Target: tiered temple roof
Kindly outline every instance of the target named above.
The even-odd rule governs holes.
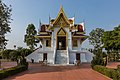
[[[55,19],[51,19],[49,23],[50,24],[44,24],[40,25],[40,28],[42,29],[40,29],[38,37],[42,37],[40,38],[45,37],[51,36],[52,31],[54,31],[54,27],[62,27],[60,26],[65,27],[69,27],[69,29],[73,37],[85,37],[84,33],[85,35],[85,32],[84,23],[74,24],[74,17],[72,18],[67,19],[69,18],[67,18],[62,7],[61,7],[59,12],[56,18]]]

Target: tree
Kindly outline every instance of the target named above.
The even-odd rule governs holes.
[[[120,49],[120,25],[118,25],[118,26],[114,28],[113,33],[114,31],[114,37],[115,47],[115,51],[116,49],[119,53],[120,51],[119,52]]]
[[[18,64],[18,60],[20,55],[18,51],[16,50],[14,50],[11,52],[10,52],[9,56],[10,54],[10,59],[14,61],[17,61]]]
[[[114,28],[114,30],[109,31],[105,31],[101,39],[102,43],[104,44],[104,48],[107,50],[112,51],[116,51],[114,50],[119,51],[120,49],[120,24],[119,26]]]
[[[120,24],[119,26],[114,28],[114,30],[109,31],[105,31],[101,39],[101,40],[103,44],[103,46],[105,49],[105,51],[106,49],[109,55],[109,58],[114,58],[114,62],[117,58],[119,59],[118,53],[120,53]]]
[[[24,52],[23,56],[25,56],[25,57],[32,53],[33,51],[34,50],[27,49],[23,49],[22,52]],[[22,54],[21,53],[21,55],[22,55]]]
[[[32,53],[32,50],[20,47],[18,47],[17,51],[19,52],[21,59],[23,59],[27,56]]]
[[[95,30],[93,29],[89,34],[89,39],[88,37],[90,44],[92,44],[94,48],[93,51],[92,51],[95,56],[94,56],[92,61],[91,62],[91,66],[93,67],[95,65],[105,65],[104,62],[103,57],[102,53],[103,55],[102,49],[102,45],[103,45],[101,41],[101,37],[103,36],[104,30],[105,29],[97,28]]]
[[[9,53],[9,59],[10,59],[17,62],[18,63],[19,62],[20,64],[20,62],[25,60],[26,61],[25,57],[29,54],[32,53],[32,50],[23,48],[22,47],[18,47],[18,49],[16,50],[11,50]],[[5,53],[5,49],[3,52]],[[7,54],[7,53],[6,52],[6,54]]]
[[[103,36],[104,30],[105,29],[99,28],[94,29],[96,30],[93,29],[89,34],[89,39],[88,37],[90,44],[92,44],[94,47],[94,49],[97,49],[102,47],[101,37]]]
[[[100,54],[102,54],[102,50],[100,49],[99,49],[94,52],[95,54],[95,56],[94,56],[92,61],[91,62],[92,69],[95,65],[99,65],[106,66],[106,63],[104,64],[103,56]]]
[[[35,27],[33,24],[29,24],[26,30],[26,35],[25,33],[24,42],[28,45],[26,46],[30,46],[28,47],[33,50],[33,48],[34,50],[36,45],[37,47],[35,35],[37,34],[37,30],[36,32]]]
[[[0,52],[1,55],[3,59],[10,59],[10,54],[9,56],[10,52],[14,51],[12,50],[7,49],[9,50],[4,50]]]
[[[12,21],[11,17],[11,13],[12,9],[11,8],[11,4],[9,7],[5,4],[1,1],[3,0],[0,0],[0,50],[5,49],[6,44],[7,46],[7,41],[9,41],[5,38],[5,34],[7,34],[7,32],[11,32],[10,29],[11,31],[10,24],[11,19]]]

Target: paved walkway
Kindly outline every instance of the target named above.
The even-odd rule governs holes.
[[[112,68],[117,68],[117,65],[120,65],[120,62],[109,62],[107,66],[105,67]]]
[[[16,62],[8,61],[9,62],[5,61],[3,62],[1,62],[1,68],[3,69],[4,68],[8,68],[12,67],[17,66],[17,63]]]
[[[42,66],[39,64],[30,64],[29,70],[23,72],[15,75],[11,77],[9,77],[3,80],[111,80],[111,79],[95,71],[90,68],[90,64],[82,64],[82,65],[78,67],[79,66]]]

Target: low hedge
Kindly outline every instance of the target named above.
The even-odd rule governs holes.
[[[120,65],[118,65],[117,68],[120,72]]]
[[[104,66],[99,65],[95,65],[93,68],[94,70],[99,72],[102,73],[102,74],[107,76],[113,79],[114,80],[120,80],[120,71],[117,69],[111,69]]]
[[[0,71],[0,80],[7,77],[18,73],[24,71],[28,69],[28,67],[24,65],[19,65],[21,66],[18,66],[10,68],[3,70]]]

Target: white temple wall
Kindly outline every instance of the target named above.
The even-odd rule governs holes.
[[[51,47],[46,47],[46,40],[48,39],[43,39],[43,45],[42,43],[43,47],[43,50],[48,51],[49,51],[53,50],[52,43],[51,41]]]
[[[27,61],[27,62],[31,62],[31,59],[33,59],[35,63],[36,62],[42,61],[43,57],[39,52],[37,49],[36,51],[35,51],[26,57]]]
[[[80,59],[81,63],[84,62],[91,62],[92,61],[92,57],[95,56],[91,53],[86,52],[88,53],[84,53],[80,52]],[[73,64],[76,59],[76,53],[74,52],[70,52],[69,55],[69,63],[72,64]]]
[[[31,59],[35,60],[34,61],[34,62],[38,62],[39,63],[41,61],[43,61],[43,54],[45,53],[40,53],[34,52],[32,53],[26,57],[27,61],[27,62],[31,62]],[[48,63],[53,64],[54,61],[53,57],[53,53],[51,52],[44,52],[47,53],[47,59]]]
[[[53,64],[54,60],[53,59],[53,53],[51,52],[44,52],[47,53],[47,61],[48,65],[49,63]],[[39,61],[43,61],[43,54],[45,53],[39,53],[40,55]]]
[[[72,50],[81,50],[81,45],[83,44],[80,43],[80,39],[77,39],[77,42],[78,46],[76,47],[72,47]]]
[[[94,54],[90,52],[88,52],[84,55],[86,55],[86,58],[87,62],[91,62],[93,60]]]
[[[69,53],[69,63],[72,64],[73,64],[75,59],[76,59],[76,53]]]
[[[47,57],[48,65],[49,63],[52,64],[54,63],[53,53],[49,53],[48,52]]]
[[[54,28],[53,37],[53,46],[56,47],[56,42],[57,38],[56,40],[56,35],[58,31],[59,28],[55,27],[57,28]]]
[[[67,33],[68,37],[67,40],[68,38],[68,46],[69,50],[72,50],[72,42],[71,33],[69,29],[70,28],[64,28]]]

